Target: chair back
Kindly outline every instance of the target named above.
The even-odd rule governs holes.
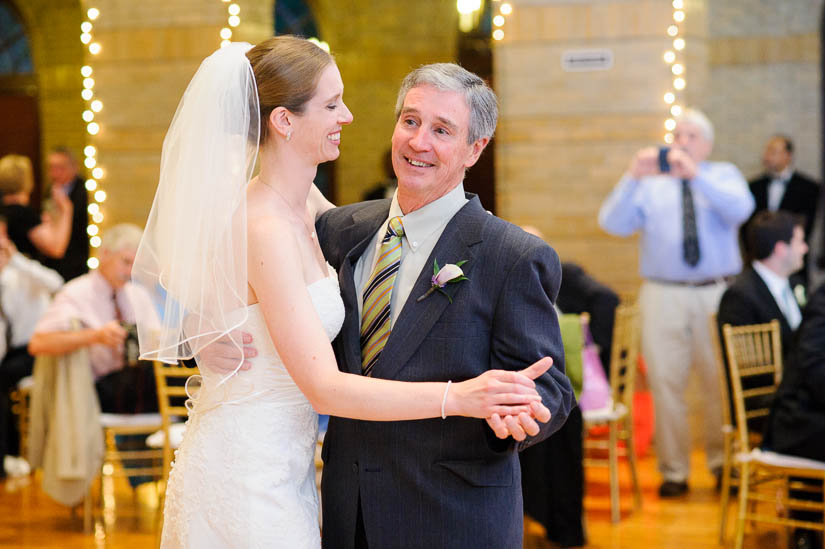
[[[623,303],[616,307],[611,353],[610,373],[611,394],[615,405],[622,404],[628,411],[629,417],[632,417],[632,410],[640,342],[640,309],[637,303],[629,304]]]
[[[733,393],[733,401],[740,451],[750,452],[752,438],[749,432],[748,420],[768,416],[770,412],[770,403],[778,388],[782,375],[782,355],[780,323],[775,319],[769,323],[738,326],[734,327],[726,323],[722,329],[725,348]]]
[[[164,434],[163,451],[163,480],[167,480],[171,466],[173,451],[170,435],[170,427],[174,419],[185,419],[188,415],[188,410],[185,404],[187,397],[185,386],[185,380],[191,376],[200,374],[198,369],[177,365],[171,365],[156,361],[154,365],[162,428]]]

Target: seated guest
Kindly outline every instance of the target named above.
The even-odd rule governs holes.
[[[90,364],[95,380],[102,412],[131,413],[155,411],[158,406],[151,363],[140,363],[134,368],[125,368],[124,347],[130,327],[135,325],[135,309],[142,308],[148,312],[146,318],[156,314],[150,297],[130,281],[130,272],[142,233],[141,229],[132,224],[121,224],[111,228],[103,234],[99,268],[68,282],[56,296],[52,304],[37,324],[29,345],[29,351],[34,355],[62,355],[84,347],[89,347]],[[72,323],[77,320],[83,329],[72,330]]]
[[[794,144],[789,137],[782,135],[773,135],[765,146],[762,161],[765,172],[748,183],[755,200],[754,216],[762,211],[787,211],[801,216],[805,234],[809,237],[812,231],[819,192],[819,184],[793,167]],[[805,271],[794,273],[793,280],[804,284],[806,280]]]
[[[783,357],[788,357],[793,347],[793,334],[801,320],[801,312],[789,283],[789,276],[800,268],[807,249],[801,219],[787,212],[762,211],[753,218],[747,230],[747,241],[754,260],[725,291],[721,299],[717,316],[721,340],[721,327],[725,324],[736,326],[767,323],[775,319],[780,322]],[[751,430],[762,432],[762,417],[749,422]],[[725,368],[731,406],[733,411],[729,370]]]
[[[591,277],[579,266],[574,263],[564,262],[562,266],[562,281],[556,305],[565,313],[588,313],[590,317],[589,329],[593,339],[599,349],[599,356],[607,378],[610,378],[610,361],[615,315],[615,310],[619,303],[619,297],[613,290]]]
[[[786,212],[763,211],[756,215],[748,226],[747,241],[754,258],[753,262],[739,275],[722,296],[717,317],[719,325],[730,324],[734,326],[767,323],[774,319],[779,320],[782,331],[783,353],[787,356],[792,347],[792,334],[801,321],[800,309],[789,283],[789,276],[799,269],[808,250],[801,219]]]
[[[22,378],[31,375],[34,360],[27,350],[27,345],[37,321],[49,305],[52,296],[63,284],[62,278],[55,272],[20,254],[7,236],[4,224],[0,223],[0,334],[4,334],[0,341],[0,419],[0,463],[5,463],[5,456],[16,456],[19,452],[19,434],[16,421],[11,412],[10,395]],[[0,467],[0,477],[4,473]]]
[[[73,211],[72,203],[64,192],[55,186],[52,191],[52,198],[57,210],[55,214],[42,219],[38,212],[29,206],[30,197],[33,187],[33,174],[31,162],[27,157],[16,155],[8,155],[0,159],[0,192],[2,196],[0,207],[0,216],[4,217],[7,224],[9,237],[19,251],[30,258],[43,259],[49,258],[58,259],[63,257],[67,249],[72,229]]]
[[[799,329],[797,345],[791,359],[786,364],[768,421],[763,447],[772,451],[825,462],[825,285],[821,285],[812,296],[805,310],[805,315]],[[798,528],[794,533],[793,548],[822,547],[821,533],[818,541],[814,532]],[[822,521],[822,513],[792,512],[792,517],[803,520]],[[804,497],[803,493],[795,494],[791,496]]]
[[[571,410],[566,422],[553,436],[520,452],[519,457],[522,470],[522,487],[524,512],[543,526],[548,540],[559,547],[577,547],[585,545],[586,541],[583,520],[584,473],[583,464],[583,419],[581,409],[575,405]],[[577,401],[582,391],[582,380],[584,336],[579,315],[563,315],[559,319],[565,354],[566,373],[570,378]],[[542,233],[536,227],[524,226],[526,232],[543,239]],[[581,311],[569,311],[562,308],[561,301],[565,289],[560,289],[557,305],[564,313]],[[569,282],[565,275],[563,263],[562,287]],[[611,326],[614,312],[610,310]],[[567,304],[573,308],[573,299]]]

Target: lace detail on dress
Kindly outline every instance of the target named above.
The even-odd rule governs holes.
[[[244,330],[251,332],[259,353],[252,361],[252,368],[227,381],[231,391],[253,391],[252,398],[204,408],[200,401],[215,383],[205,371],[201,394],[188,421],[184,440],[176,454],[167,489],[161,546],[165,548],[217,548],[221,547],[276,548],[319,548],[320,544],[318,521],[318,501],[315,483],[314,456],[317,434],[317,414],[289,377],[268,336],[260,308],[253,305],[248,308],[249,320]],[[330,341],[336,336],[343,322],[344,310],[335,275],[307,286]]]

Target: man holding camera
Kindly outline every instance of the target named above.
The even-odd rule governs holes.
[[[88,348],[90,362],[102,411],[114,413],[135,413],[156,411],[157,399],[151,363],[139,363],[137,368],[126,368],[130,331],[134,334],[135,310],[140,309],[146,311],[142,318],[156,318],[151,298],[139,287],[130,282],[130,272],[142,233],[140,228],[131,224],[120,224],[112,227],[103,234],[99,268],[68,282],[57,295],[36,326],[28,347],[32,355],[63,355],[81,348]],[[72,330],[72,321],[78,321],[82,329]]]
[[[715,313],[729,277],[741,272],[742,264],[738,243],[738,228],[750,215],[754,207],[754,200],[740,171],[730,163],[707,161],[713,147],[713,126],[699,110],[687,109],[676,120],[673,148],[646,148],[637,152],[625,174],[603,204],[599,213],[600,227],[612,234],[625,237],[640,231],[640,271],[644,281],[639,294],[642,320],[642,351],[649,367],[649,381],[655,402],[657,455],[663,482],[659,490],[660,497],[676,497],[686,493],[689,473],[690,444],[685,393],[690,372],[696,370],[703,387],[707,465],[715,475],[720,473],[722,462],[721,408],[718,364],[711,344],[709,318]]]

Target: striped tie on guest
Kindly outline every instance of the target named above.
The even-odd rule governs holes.
[[[391,326],[390,309],[390,300],[401,257],[401,243],[404,232],[401,217],[393,217],[388,224],[387,230],[378,253],[378,259],[363,293],[363,306],[361,326],[362,373],[369,377],[382,351],[389,336]]]

